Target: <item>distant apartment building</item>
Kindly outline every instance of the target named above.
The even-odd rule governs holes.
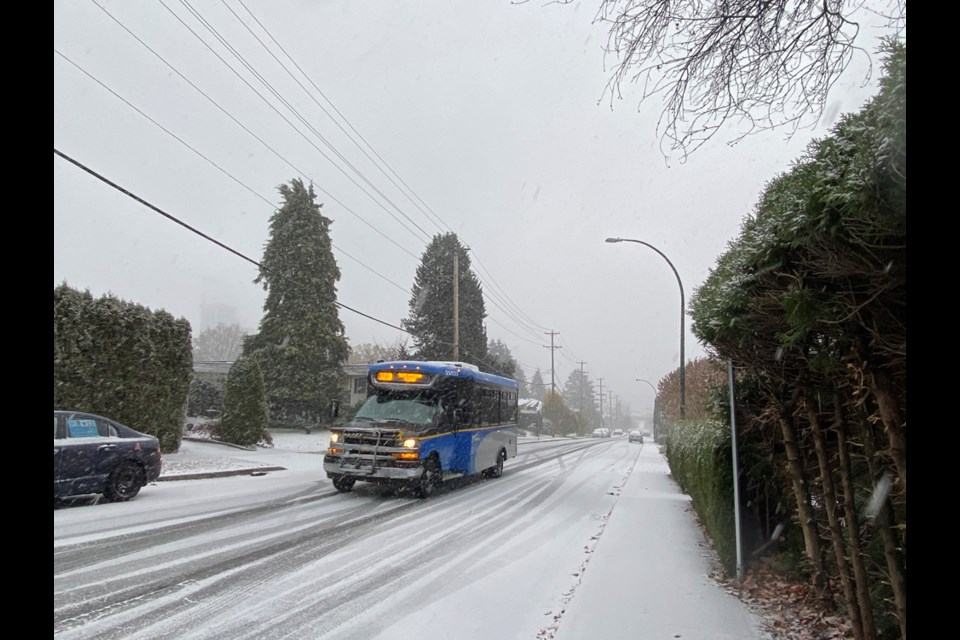
[[[236,307],[223,303],[207,303],[201,303],[200,331],[215,327],[220,324],[239,324]]]

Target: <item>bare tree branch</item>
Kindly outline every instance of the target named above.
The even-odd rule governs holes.
[[[858,51],[870,59],[871,55],[855,42],[861,30],[860,17],[880,16],[899,38],[906,24],[906,0],[697,0],[602,0],[593,22],[610,27],[604,53],[615,60],[611,76],[600,99],[612,103],[623,98],[623,85],[634,84],[641,88],[638,107],[657,95],[664,104],[656,127],[662,146],[687,156],[708,141],[726,124],[736,125],[738,132],[729,144],[735,144],[752,133],[782,127],[789,129],[788,138],[801,128],[815,125],[823,113],[829,92]],[[553,0],[545,4],[570,4],[573,0]],[[870,80],[871,64],[864,80]]]

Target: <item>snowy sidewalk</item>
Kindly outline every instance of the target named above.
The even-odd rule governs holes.
[[[187,480],[263,473],[282,470],[306,464],[311,467],[319,466],[318,459],[326,450],[329,440],[329,431],[319,431],[309,434],[299,431],[271,431],[274,447],[254,447],[246,448],[208,439],[185,436],[177,453],[163,454],[163,465],[159,481]]]
[[[556,629],[555,640],[640,640],[667,639],[706,640],[761,640],[768,637],[761,629],[759,620],[746,606],[709,577],[717,568],[714,554],[696,523],[689,497],[682,493],[669,474],[669,468],[656,443],[648,441],[620,492],[582,578]]]

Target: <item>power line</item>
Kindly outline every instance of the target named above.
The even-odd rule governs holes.
[[[278,208],[276,204],[254,190],[211,159],[145,113],[88,72],[62,53],[55,49],[56,53],[136,112],[214,167],[242,187],[274,209]],[[392,285],[409,294],[407,290],[342,249],[331,243],[332,248],[359,264],[366,269]]]
[[[494,280],[491,274],[482,263],[476,253],[475,251],[474,253],[477,263],[487,274],[491,282],[513,308],[532,325],[540,329],[547,330],[548,328],[534,321],[521,310],[509,297],[506,293]],[[516,320],[519,325],[524,324]],[[535,332],[531,331],[531,333],[535,335]]]
[[[386,208],[382,203],[375,198],[361,185],[321,149],[315,144],[243,77],[221,56],[177,15],[161,0],[161,4],[195,37],[209,50],[270,108],[310,145],[377,205],[397,221],[406,230],[416,237],[415,233]],[[313,130],[303,117],[291,106],[254,70],[225,41],[221,41],[248,69],[255,76],[299,119],[309,128]],[[330,146],[326,140],[314,131],[317,136],[326,144]],[[219,35],[210,27],[206,27],[212,31],[219,39]],[[203,18],[197,17],[202,22]],[[355,168],[351,167],[356,172]]]
[[[426,210],[418,204],[416,200],[423,202],[417,195],[354,127],[344,115],[312,80],[280,43],[260,21],[252,11],[240,0],[240,4],[300,73],[329,105],[359,139],[367,146],[380,162],[375,161],[347,130],[313,97],[307,89],[298,83],[305,92],[331,120],[354,144],[388,180],[392,183],[429,219],[439,228],[453,231],[434,213]],[[276,58],[266,45],[257,38],[261,44],[288,73],[296,81],[295,77],[280,60]],[[402,188],[383,168],[381,164],[386,167],[406,189]],[[250,33],[256,37],[246,24],[241,21]],[[438,219],[431,218],[431,213]]]
[[[57,155],[110,186],[159,214],[203,238],[256,266],[261,270],[270,273],[262,264],[207,234],[186,223],[110,180],[71,157],[61,152],[54,147],[53,152]],[[335,300],[331,301],[337,306],[394,329],[409,333],[407,330],[350,307]],[[278,277],[286,277],[280,274],[274,273]]]
[[[402,193],[429,218],[428,209],[436,218],[436,220],[430,219],[436,224],[452,231],[432,209],[409,187],[392,168],[360,134],[343,114],[323,92],[317,86],[276,39],[247,7],[241,1],[240,3],[257,24],[263,30],[313,87],[336,112],[337,114],[366,145],[373,152],[383,165],[387,167],[407,189],[410,193],[409,194],[396,183],[383,169],[343,127],[310,93],[295,77],[286,67],[253,32],[236,14],[233,10],[227,7],[234,16],[238,19],[257,41],[297,83],[314,102],[354,144]],[[518,318],[504,307],[495,303],[492,296],[494,287],[499,291],[507,304],[515,309],[515,313],[519,313],[535,326],[545,329],[547,328],[531,320],[509,297],[495,281],[492,276],[481,263],[478,256],[474,255],[478,264],[487,273],[491,286],[488,288],[491,301],[506,314],[512,320],[525,329],[529,330]],[[426,210],[417,203],[417,201],[423,204]],[[401,215],[410,220],[401,210]],[[536,335],[534,331],[530,331],[531,335]],[[422,231],[422,227],[416,226]],[[411,223],[415,224],[411,219]],[[342,158],[339,153],[338,156]]]
[[[180,1],[236,58],[286,107],[345,164],[379,195],[396,209],[398,213],[406,219],[423,234],[422,242],[428,239],[430,235],[408,216],[387,196],[383,193],[360,171],[321,134],[317,131],[303,115],[295,108],[242,56],[238,52],[197,10],[193,8],[187,0]],[[285,67],[234,12],[227,6],[228,10],[267,51],[281,67],[293,77]],[[294,76],[294,81],[306,91],[306,90]]]
[[[558,335],[558,332],[552,331],[548,331],[544,334],[550,335],[551,342],[550,346],[544,345],[544,348],[549,348],[551,351],[551,388],[555,393],[556,387],[554,379],[555,378],[554,359],[554,353],[557,349],[561,349],[562,347],[554,345],[554,336]]]
[[[492,318],[488,318],[493,322],[497,324],[506,331],[519,339],[523,340],[531,344],[538,345],[540,343],[528,339],[514,332],[498,321],[491,317]]]
[[[339,205],[346,211],[368,226],[375,232],[415,259],[418,257],[408,249],[394,240],[319,185],[316,180],[294,165],[287,159],[235,117],[164,58],[108,11],[94,0],[94,4],[98,7],[119,26],[202,96],[271,152],[278,158],[302,177],[309,180],[315,185],[317,190],[323,193],[331,200]],[[177,139],[203,157],[207,159],[171,133],[139,109],[120,96],[101,81],[63,54],[57,51],[58,54],[119,99],[135,110],[160,128]],[[276,207],[260,194],[254,194]]]

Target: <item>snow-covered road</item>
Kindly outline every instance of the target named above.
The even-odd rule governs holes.
[[[742,606],[708,581],[709,559],[689,512],[689,501],[675,488],[656,445],[631,444],[625,439],[526,442],[499,479],[455,483],[424,501],[361,482],[353,492],[339,495],[322,475],[306,466],[264,476],[158,483],[134,501],[55,510],[54,581],[55,638],[316,638],[402,640],[427,637],[438,640],[570,638],[614,638],[624,622],[623,602],[646,608],[653,633],[634,637],[661,637],[671,629],[687,638],[760,638]],[[592,562],[611,518],[621,517],[617,507],[627,480],[641,469],[649,478],[632,477],[631,517],[640,519],[617,534],[629,538],[617,546],[630,550],[629,528],[641,524],[656,536],[636,532],[638,548],[602,572],[617,583],[593,592],[622,593],[622,602],[593,602],[584,586],[589,579],[604,580]],[[671,579],[684,594],[675,605],[702,609],[696,613],[666,611],[655,597],[657,589],[668,597]],[[678,563],[660,545],[676,546],[685,559]]]

